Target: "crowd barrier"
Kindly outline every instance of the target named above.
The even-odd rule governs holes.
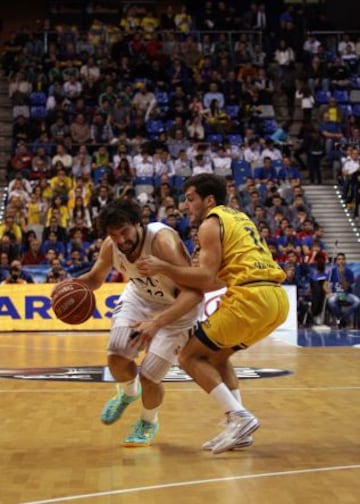
[[[10,284],[2,285],[0,289],[0,331],[106,331],[110,329],[110,321],[112,313],[126,284],[120,283],[105,283],[96,292],[96,309],[92,317],[82,325],[72,325],[66,324],[57,319],[51,307],[50,296],[55,284],[24,284],[18,285]],[[280,329],[291,330],[297,330],[296,299],[296,289],[292,286],[284,286],[288,294],[290,303],[290,314]],[[211,314],[220,301],[220,297],[224,290],[207,293],[204,308],[204,316]]]

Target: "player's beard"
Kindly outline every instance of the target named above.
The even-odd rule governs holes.
[[[121,253],[125,254],[127,257],[132,255],[134,251],[135,251],[139,244],[141,239],[139,229],[136,229],[136,238],[133,242],[129,240],[129,241],[125,243],[126,247],[124,249],[122,248],[118,245],[118,249],[119,249]]]

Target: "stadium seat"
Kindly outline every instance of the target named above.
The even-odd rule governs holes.
[[[30,109],[30,117],[33,119],[45,119],[47,116],[47,110],[45,106],[44,106],[38,105],[40,106],[31,106]]]
[[[105,174],[109,172],[109,169],[105,167],[103,168],[97,168],[92,171],[92,178],[95,184],[99,184],[100,183],[102,178]]]
[[[30,105],[33,106],[41,106],[46,104],[47,98],[46,94],[43,92],[39,91],[35,91],[30,94]]]
[[[226,113],[232,118],[237,118],[239,113],[240,107],[237,105],[229,105],[225,107],[225,109]]]
[[[238,134],[229,134],[231,135],[227,135],[227,139],[230,143],[231,145],[235,145],[239,146],[243,141],[243,139],[242,135]]]
[[[215,133],[211,133],[206,136],[206,140],[209,144],[210,143],[216,142],[221,144],[223,140],[223,135],[221,134]]]
[[[345,90],[334,90],[333,95],[333,96],[339,104],[348,104],[349,102],[349,95],[347,91]]]
[[[135,190],[137,196],[142,193],[151,194],[153,193],[154,189],[154,182],[153,177],[141,176],[137,176],[139,177],[136,177],[134,182]]]
[[[329,104],[330,93],[326,91],[318,90],[315,94],[315,101],[317,105]]]
[[[159,105],[167,105],[169,102],[169,97],[167,92],[165,91],[156,91],[155,93],[155,97]]]
[[[263,127],[265,136],[266,135],[270,135],[274,133],[276,131],[277,127],[277,123],[275,119],[265,119],[263,122]]]
[[[352,108],[352,112],[355,117],[360,117],[360,103],[356,103],[358,104],[354,104]]]
[[[184,176],[179,175],[175,175],[172,179],[172,184],[176,190],[177,194],[181,194],[183,189],[183,185],[185,181],[186,177]]]
[[[252,177],[252,172],[250,164],[245,161],[243,161],[233,160],[232,162],[231,169],[232,167],[233,178],[237,186],[245,184],[246,178]]]
[[[154,139],[154,138],[158,137],[159,134],[165,130],[165,129],[163,121],[159,120],[151,120],[146,123],[146,129],[150,137],[150,138]]]
[[[348,117],[352,115],[353,113],[352,106],[349,104],[340,104],[339,106],[343,117]]]
[[[167,92],[163,91],[157,91],[155,92],[155,96],[162,118],[168,112],[169,108],[169,97]]]

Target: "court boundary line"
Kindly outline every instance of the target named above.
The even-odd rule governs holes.
[[[279,392],[284,392],[305,391],[309,392],[324,391],[345,391],[360,390],[360,386],[355,385],[353,386],[313,387],[261,387],[247,391],[247,393],[274,391]],[[99,386],[99,388],[75,389],[60,389],[56,388],[52,389],[16,389],[12,388],[6,389],[0,389],[0,394],[13,393],[42,393],[40,394],[49,393],[82,393],[95,392],[93,391],[108,393],[109,391],[105,389],[106,383],[101,383],[97,382],[93,384]],[[166,390],[167,395],[168,394],[173,392],[182,393],[204,392],[201,388],[188,388],[184,389],[178,388],[171,388]],[[23,380],[7,378],[2,378],[7,381],[27,383],[35,383],[35,380]],[[52,383],[70,383],[63,381],[57,381],[53,380]],[[74,381],[73,384],[80,385],[87,382],[80,382]],[[175,382],[166,382],[167,385]],[[100,390],[103,386],[105,390]],[[49,379],[46,383],[50,383]]]
[[[242,480],[246,480],[263,478],[289,476],[300,474],[316,473],[325,472],[347,470],[355,470],[360,469],[360,464],[355,465],[343,466],[335,466],[315,468],[302,469],[263,473],[251,474],[236,476],[198,480],[168,483],[121,489],[109,491],[60,497],[36,501],[27,501],[20,504],[49,504],[74,501],[75,500],[95,498],[119,495],[156,490],[189,486],[198,486],[206,484],[211,484],[223,482],[230,482]]]
[[[360,390],[360,385],[345,385],[343,386],[335,385],[332,387],[260,387],[247,389],[245,393],[249,394],[255,392],[294,392],[298,390],[301,391],[311,392],[340,390]],[[70,389],[55,388],[43,389],[16,389],[16,394],[52,394],[57,392],[62,393],[74,394],[92,392],[102,392],[110,393],[105,387],[106,383],[94,382],[94,387],[83,389],[78,388]],[[73,385],[79,385],[92,382],[69,382],[71,381],[63,382],[59,380],[55,381],[37,380],[23,380],[8,378],[0,378],[6,381],[15,382],[19,382],[23,384],[40,382],[43,383],[70,383]],[[196,387],[189,387],[185,388],[172,388],[166,389],[166,393],[178,392],[188,393],[199,392],[204,393],[203,389]],[[0,394],[14,394],[14,388],[10,388],[8,389],[0,389]],[[170,385],[177,382],[166,382],[165,385]],[[190,382],[183,382],[184,385]]]

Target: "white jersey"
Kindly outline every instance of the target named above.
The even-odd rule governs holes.
[[[122,321],[125,318],[130,321],[143,320],[148,318],[151,312],[161,311],[173,303],[177,296],[179,290],[176,284],[170,279],[163,275],[155,275],[150,277],[140,276],[135,263],[128,261],[125,255],[113,243],[113,263],[114,267],[128,278],[128,282],[120,298],[122,307],[115,308],[114,313],[114,319],[113,323],[118,324],[121,320],[116,320],[119,316]],[[143,246],[139,258],[152,254],[152,243],[156,234],[162,230],[166,229],[176,233],[173,229],[159,222],[155,222],[147,225]],[[180,328],[191,327],[199,316],[201,305],[198,305],[171,325],[173,328]],[[127,306],[132,306],[133,308],[125,313],[123,305],[125,302]],[[146,318],[142,313],[143,309],[147,314]]]
[[[139,296],[147,302],[165,305],[170,305],[175,300],[178,290],[176,284],[166,276],[162,275],[155,275],[151,277],[140,276],[135,263],[128,261],[125,254],[122,253],[114,243],[113,245],[113,261],[114,267],[128,278],[129,282],[127,288],[131,289]],[[175,233],[177,232],[166,225],[159,222],[147,224],[145,238],[139,258],[152,254],[152,243],[157,233],[162,230],[167,229]]]

